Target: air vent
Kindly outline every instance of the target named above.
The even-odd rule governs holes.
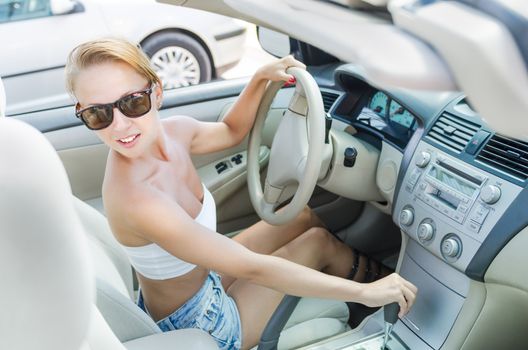
[[[487,164],[496,169],[511,175],[524,181],[524,180],[528,179],[528,143],[512,139],[498,135],[494,135],[480,152],[477,157],[477,160]]]
[[[471,122],[446,112],[444,112],[438,119],[428,133],[427,137],[432,140],[459,153],[463,150],[475,134],[480,129],[480,125]]]
[[[328,112],[336,100],[339,96],[339,94],[326,91],[321,91],[323,102],[325,112]]]

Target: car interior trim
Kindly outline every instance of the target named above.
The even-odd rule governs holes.
[[[498,20],[507,27],[516,42],[519,49],[524,59],[526,67],[528,68],[528,39],[526,35],[528,31],[528,19],[523,17],[517,12],[510,9],[504,4],[499,1],[493,0],[484,1],[476,0],[457,0],[460,2],[477,9]]]
[[[526,208],[528,208],[528,187],[525,187],[522,191],[512,203],[508,209],[501,217],[486,238],[466,269],[466,275],[471,278],[478,281],[483,281],[487,270],[495,258],[508,243],[519,232],[528,226],[528,217],[526,214]]]

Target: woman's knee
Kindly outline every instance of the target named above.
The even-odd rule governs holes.
[[[307,206],[304,207],[304,208],[299,214],[296,218],[296,220],[298,224],[303,226],[304,227],[311,227],[312,217],[312,213],[311,209]]]
[[[302,239],[308,242],[316,247],[323,248],[334,243],[334,238],[329,231],[324,228],[320,227],[311,227],[301,235]]]
[[[324,225],[317,215],[316,215],[310,207],[306,206],[305,206],[297,218],[297,222],[303,226],[307,230],[312,227],[323,227]]]

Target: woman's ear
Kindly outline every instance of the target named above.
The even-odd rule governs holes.
[[[156,107],[159,111],[160,110],[163,102],[163,89],[161,84],[160,83],[156,83],[156,86],[154,90]]]

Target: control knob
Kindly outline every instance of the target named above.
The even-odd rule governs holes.
[[[497,202],[500,198],[501,196],[501,192],[500,188],[494,185],[488,185],[482,188],[480,196],[482,200],[483,201],[488,204],[493,204]]]
[[[461,250],[461,246],[458,240],[452,237],[445,239],[442,243],[441,248],[443,255],[453,258],[457,257],[460,254]]]
[[[417,157],[415,163],[417,167],[423,168],[427,166],[431,158],[431,154],[428,152],[422,151]]]
[[[432,239],[434,235],[434,228],[431,223],[427,222],[424,222],[419,225],[418,230],[418,238],[423,241],[428,241]]]
[[[405,208],[401,211],[399,216],[400,222],[402,225],[409,226],[413,223],[414,219],[414,212],[412,208],[410,207],[406,207],[408,208]]]

